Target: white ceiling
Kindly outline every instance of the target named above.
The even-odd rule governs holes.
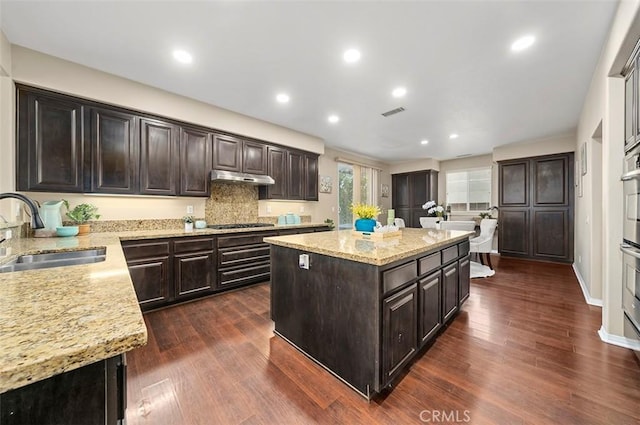
[[[388,161],[424,158],[450,159],[460,155],[489,153],[495,146],[562,133],[575,128],[594,68],[617,6],[617,1],[315,1],[96,1],[2,1],[1,25],[10,42],[323,138],[327,145]],[[517,55],[510,51],[511,42],[524,34],[534,34],[537,40],[531,48]],[[190,66],[177,64],[171,56],[173,48],[184,48],[194,55]],[[362,51],[362,59],[355,65],[344,64],[341,53],[351,46]],[[390,96],[393,88],[400,85],[407,87],[407,96],[399,100]],[[292,97],[288,105],[278,104],[274,98],[282,90]],[[381,113],[402,105],[407,111],[385,118]],[[330,113],[338,114],[342,121],[333,125],[326,122]],[[449,140],[449,133],[459,133],[459,139]],[[428,145],[419,144],[426,137]]]

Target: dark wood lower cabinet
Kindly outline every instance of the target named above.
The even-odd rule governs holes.
[[[459,304],[461,304],[467,300],[470,294],[470,258],[468,254],[467,256],[459,260],[459,283],[458,294]]]
[[[214,261],[214,255],[213,251],[188,254],[179,254],[174,256],[175,290],[176,299],[192,296],[196,294],[213,292],[213,278],[212,280]]]
[[[458,270],[458,262],[453,263],[444,267],[442,271],[443,281],[443,300],[444,320],[445,322],[457,312],[459,303],[458,294],[458,279],[459,275]]]
[[[417,348],[417,322],[418,318],[417,285],[413,284],[394,295],[387,298],[383,301],[383,368],[385,379],[390,380],[394,378],[411,359]]]
[[[426,277],[419,280],[418,287],[420,296],[419,301],[420,301],[419,324],[420,346],[423,346],[437,334],[443,324],[442,305],[441,301],[442,297],[442,274],[440,270]]]
[[[171,257],[171,244],[169,240],[154,240],[150,241],[131,241],[122,243],[123,248],[130,274],[139,303],[143,310],[147,310],[167,304],[173,299],[173,283]]]
[[[0,394],[0,425],[23,425],[27,424],[48,425],[70,424],[95,425],[119,425],[124,423],[126,404],[126,367],[123,355],[118,355],[29,385]]]

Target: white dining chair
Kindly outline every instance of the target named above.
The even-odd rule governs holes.
[[[482,254],[485,254],[488,267],[493,270],[491,262],[490,255],[492,248],[492,243],[494,234],[497,227],[497,219],[483,219],[480,224],[480,235],[470,239],[470,252],[477,252],[481,263],[484,265]]]
[[[470,231],[474,231],[476,225],[475,221],[441,221],[440,224],[440,230],[455,230]]]
[[[420,217],[419,219],[421,227],[424,228],[428,228],[437,229],[438,227],[438,223],[443,219],[440,217]]]
[[[395,226],[399,228],[405,228],[405,223],[404,219],[400,218],[395,218],[394,221]]]

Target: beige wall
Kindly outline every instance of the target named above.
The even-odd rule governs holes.
[[[493,161],[496,162],[505,160],[535,156],[546,155],[570,152],[575,151],[575,143],[576,137],[574,132],[562,134],[544,138],[514,143],[497,147],[493,149]]]
[[[13,138],[14,130],[14,112],[14,95],[13,84],[11,80],[11,46],[3,33],[0,30],[0,193],[14,191],[15,187],[14,148]],[[15,201],[10,199],[5,199],[0,202],[0,214],[10,222],[14,222],[19,201]],[[4,222],[0,218],[0,223]]]
[[[607,335],[621,336],[623,319],[621,304],[622,284],[622,259],[619,247],[622,237],[623,198],[620,177],[622,172],[624,129],[624,81],[619,76],[623,64],[629,56],[635,42],[640,36],[640,2],[636,0],[620,2],[607,40],[594,73],[578,124],[575,146],[577,152],[582,144],[587,145],[587,174],[583,176],[584,196],[576,198],[576,259],[579,254],[583,261],[574,265],[585,282],[588,297],[595,298],[601,293],[603,306],[601,337],[607,341]],[[602,251],[593,248],[600,240],[602,241]],[[601,268],[594,263],[601,262]],[[599,138],[601,132],[601,146]]]
[[[49,89],[205,126],[228,131],[322,154],[325,146],[321,139],[161,90],[18,46],[10,46],[6,41],[0,45],[4,52],[8,45],[12,54],[1,53],[2,66],[10,69],[14,81]],[[195,216],[204,217],[205,198],[150,197],[29,193],[28,195],[40,201],[64,197],[72,203],[89,202],[98,206],[103,219],[179,218],[186,214],[186,206],[193,205]],[[15,118],[14,107],[14,90],[11,78],[1,77],[0,130],[0,191],[14,191],[15,187],[13,166],[15,162],[13,122]],[[314,203],[285,203],[273,210],[299,212],[302,207],[314,211]],[[10,201],[1,201],[0,212],[10,213]]]
[[[389,168],[390,174],[395,174],[432,169],[438,171],[440,166],[439,165],[439,161],[433,158],[424,158],[419,160],[402,162],[397,162],[390,164]]]

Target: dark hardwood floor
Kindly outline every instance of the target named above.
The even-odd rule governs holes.
[[[391,392],[370,403],[272,333],[273,325],[269,317],[269,285],[263,285],[147,314],[145,318],[149,332],[149,344],[128,354],[128,424],[378,424],[461,423],[488,424],[640,424],[640,365],[631,351],[601,342],[597,334],[601,323],[600,308],[587,305],[570,266],[493,257],[497,275],[491,278],[472,280],[471,295],[458,316],[426,353],[414,363],[410,370]]]

